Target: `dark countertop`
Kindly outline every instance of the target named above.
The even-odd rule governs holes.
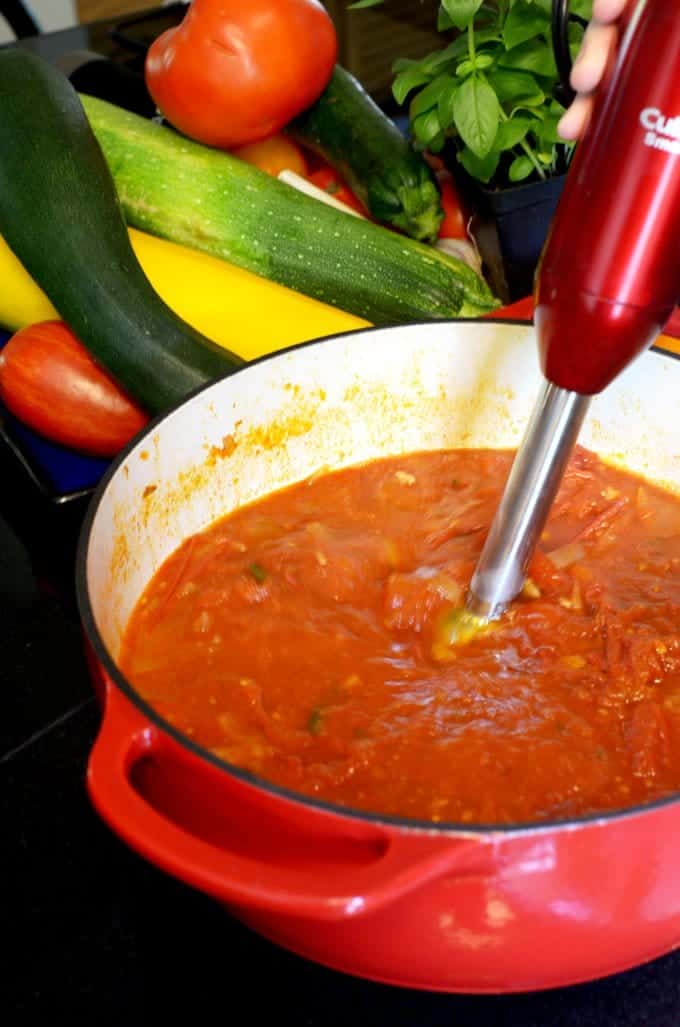
[[[322,968],[281,950],[243,927],[217,904],[162,873],[131,852],[101,822],[88,801],[84,781],[88,753],[97,731],[98,713],[85,666],[73,589],[73,568],[77,536],[86,500],[59,507],[40,497],[8,451],[0,447],[0,679],[3,701],[0,735],[3,782],[0,797],[5,852],[9,854],[3,910],[7,948],[2,985],[3,1020],[10,1027],[33,1024],[145,1027],[186,1017],[193,1023],[205,1012],[233,1023],[233,1009],[245,1009],[236,1022],[274,1023],[283,1027],[337,1027],[389,1024],[393,1027],[445,1027],[677,1027],[680,1023],[680,954],[668,956],[630,973],[570,989],[510,997],[474,997],[420,993],[362,981]],[[92,46],[93,39],[61,33],[39,43],[44,54]],[[98,28],[100,46],[108,36]]]

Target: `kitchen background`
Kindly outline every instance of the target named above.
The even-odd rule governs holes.
[[[24,0],[24,5],[34,17],[43,32],[49,32],[71,27],[80,23],[85,23],[126,14],[138,10],[155,6],[153,3],[142,0]],[[14,36],[0,14],[0,43],[10,41]]]
[[[389,99],[392,62],[398,57],[420,58],[430,52],[441,43],[435,28],[439,0],[391,0],[382,8],[357,12],[348,11],[350,0],[325,0],[325,5],[338,27],[343,44],[343,63],[363,84],[379,103]],[[147,0],[22,0],[25,6],[45,33],[95,21],[126,16],[133,12],[169,5],[172,0],[157,4]],[[0,13],[0,45],[14,38]]]

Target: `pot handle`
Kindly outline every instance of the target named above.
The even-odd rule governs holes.
[[[380,824],[367,824],[362,840],[376,857],[367,864],[304,860],[301,865],[289,866],[239,854],[196,837],[155,808],[135,789],[130,776],[136,762],[161,751],[164,737],[107,678],[105,685],[105,710],[102,724],[87,766],[87,784],[90,797],[101,816],[134,849],[161,868],[227,904],[316,919],[340,920],[378,910],[436,878],[447,875],[464,878],[495,872],[494,846],[480,842],[479,836],[454,837],[426,832],[390,832]]]

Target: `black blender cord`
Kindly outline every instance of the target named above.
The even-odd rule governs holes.
[[[19,39],[39,35],[41,31],[40,27],[27,6],[20,0],[0,0],[0,14],[5,20],[14,34]]]
[[[569,0],[552,0],[551,27],[552,44],[560,82],[556,92],[556,99],[565,107],[569,106],[575,97],[575,93],[570,84],[570,75],[572,68],[572,62],[569,45],[568,28],[570,15],[569,6]]]

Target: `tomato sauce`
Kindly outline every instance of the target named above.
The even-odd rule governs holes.
[[[509,823],[566,818],[643,803],[680,790],[680,499],[579,449],[569,467],[522,595],[492,631],[459,648],[443,652],[436,642],[442,618],[461,602],[509,471],[510,452],[465,450],[409,454],[317,476],[247,506],[184,542],[156,574],[137,605],[124,638],[120,666],[139,693],[170,723],[222,759],[294,791],[352,808],[436,822]]]

